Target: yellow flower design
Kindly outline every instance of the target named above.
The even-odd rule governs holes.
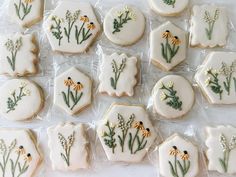
[[[70,78],[72,77],[68,77],[68,79],[64,81],[65,86],[72,86],[74,83],[72,79]]]
[[[85,22],[83,23],[89,22],[89,18],[85,15],[80,17],[80,21]]]
[[[187,151],[184,151],[182,155],[181,154],[181,159],[184,160],[189,160],[189,156],[190,157]]]
[[[22,155],[23,154],[25,154],[25,150],[23,146],[19,146],[16,150],[16,154],[17,153]]]
[[[24,0],[25,3],[28,4],[32,3],[34,1],[32,0]]]
[[[173,146],[171,150],[169,151],[169,155],[175,156],[179,154],[180,152],[176,146]]]
[[[140,130],[144,130],[144,126],[142,121],[137,121],[139,122],[135,122],[133,127]]]
[[[83,85],[79,82],[78,82],[75,84],[74,85],[73,89],[76,91],[81,91],[79,90],[83,89]]]
[[[91,30],[95,29],[95,26],[93,22],[91,22],[91,23],[87,25],[87,27],[90,31]]]
[[[146,128],[146,129],[142,131],[142,136],[145,137],[150,137],[151,135],[151,133],[149,128]]]
[[[181,43],[181,42],[177,36],[173,36],[175,37],[172,37],[171,42],[173,45],[180,45]]]
[[[165,39],[172,37],[172,36],[169,30],[167,30],[162,34],[162,38],[167,38]]]
[[[24,157],[24,161],[28,162],[28,163],[32,161],[32,157],[30,153],[29,153]]]

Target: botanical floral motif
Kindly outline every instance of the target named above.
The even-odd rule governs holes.
[[[17,15],[19,19],[23,21],[27,15],[31,12],[32,6],[32,4],[33,0],[23,0],[23,3],[22,0],[19,0],[18,4],[16,3],[14,3],[15,8],[16,12]]]
[[[30,94],[30,90],[26,89],[27,84],[25,83],[21,83],[21,85],[20,85],[18,94],[17,96],[17,91],[15,90],[11,93],[11,97],[8,97],[7,104],[8,108],[7,113],[8,113],[15,110],[15,108],[18,104],[18,102],[22,100],[23,97],[31,95]]]
[[[6,145],[4,140],[2,139],[0,139],[0,153],[2,157],[2,162],[0,162],[0,168],[2,172],[2,177],[5,177],[8,165],[10,162],[11,176],[14,177],[19,177],[25,173],[28,170],[30,162],[32,161],[32,157],[30,153],[26,153],[26,152],[25,148],[21,145],[18,147],[16,147],[17,143],[16,139],[13,140],[9,146]],[[13,159],[11,156],[14,150],[15,149],[16,149],[15,152],[17,155],[16,159]],[[20,159],[24,159],[23,160],[24,163],[22,165]]]
[[[108,132],[104,132],[103,135],[104,140],[105,144],[106,145],[110,148],[112,149],[112,153],[115,153],[115,149],[117,145],[116,143],[116,139],[114,137],[116,133],[115,134],[115,129],[116,127],[112,125],[111,125],[109,121],[106,121],[108,122],[104,125],[108,128]]]
[[[174,83],[170,81],[167,85],[167,86],[162,83],[160,87],[161,90],[165,90],[161,93],[160,98],[163,101],[167,100],[166,104],[173,108],[177,110],[182,110],[182,101],[180,101],[180,99],[177,95],[176,96],[177,92],[178,91],[174,90]]]
[[[89,19],[87,15],[85,15],[80,17],[80,20],[82,23],[81,27],[79,29],[77,25],[75,25],[76,30],[75,33],[76,41],[77,39],[77,44],[81,44],[92,36],[91,30],[94,30],[95,28],[95,27],[94,23],[89,21]],[[86,25],[87,23],[87,27]]]
[[[171,5],[174,9],[175,6],[176,0],[163,0],[164,3],[168,5]]]
[[[118,135],[120,145],[122,149],[122,152],[124,152],[124,148],[125,142],[128,132],[128,131],[132,126],[133,120],[134,122],[135,115],[133,114],[130,116],[128,121],[126,122],[121,114],[118,113],[118,119],[119,125],[118,123],[118,128],[120,128],[122,132],[122,136]]]
[[[178,53],[180,46],[179,46],[181,42],[178,37],[179,36],[172,36],[171,32],[168,30],[166,30],[162,35],[163,38],[166,39],[165,45],[164,43],[161,43],[162,51],[162,55],[164,59],[165,59],[167,63],[171,63],[172,60],[174,56]],[[170,38],[170,42],[169,40]],[[170,43],[171,41],[171,45]]]
[[[68,79],[64,81],[64,84],[67,88],[67,93],[63,91],[62,90],[62,94],[64,101],[68,107],[68,109],[69,107],[72,111],[74,108],[78,103],[83,95],[82,88],[83,90],[83,85],[79,82],[75,83],[71,78],[72,77],[68,77]],[[72,100],[72,105],[71,103]]]
[[[118,12],[117,13],[118,17],[117,15],[117,19],[116,17],[113,22],[113,27],[114,29],[113,34],[117,33],[115,32],[120,32],[123,27],[124,24],[128,23],[128,21],[137,19],[136,18],[136,16],[132,11],[132,9],[127,6],[125,6],[123,10]]]
[[[208,28],[205,28],[206,34],[208,39],[210,40],[212,39],[212,35],[215,23],[219,18],[220,12],[219,8],[218,10],[217,8],[214,13],[214,17],[213,15],[212,17],[209,11],[205,11],[204,18],[205,22],[208,24]]]
[[[219,138],[219,141],[223,151],[223,158],[219,158],[219,161],[225,173],[228,171],[229,162],[230,154],[231,151],[236,148],[236,135],[233,135],[230,140],[230,142],[228,142],[228,141],[224,134],[221,134]]]
[[[142,121],[135,121],[134,123],[135,115],[131,114],[127,122],[125,120],[122,115],[118,112],[118,126],[121,130],[121,135],[118,134],[116,138],[116,132],[115,133],[116,125],[112,126],[109,121],[104,125],[108,128],[109,132],[104,132],[103,135],[105,144],[110,148],[112,148],[112,152],[115,153],[115,148],[117,147],[116,140],[117,137],[121,148],[121,152],[124,152],[126,143],[127,141],[128,149],[130,152],[130,154],[135,154],[139,151],[145,148],[147,143],[147,138],[151,136],[151,133],[149,128],[145,128]],[[134,134],[133,132],[134,128],[136,130]],[[128,135],[128,140],[127,138]]]
[[[112,76],[110,79],[111,85],[116,91],[117,85],[117,83],[120,77],[120,75],[123,71],[126,65],[126,58],[123,58],[121,64],[120,63],[119,68],[115,60],[112,60],[111,66],[112,64],[112,70],[114,74],[114,79]]]
[[[71,31],[75,23],[78,19],[79,18],[80,10],[75,11],[73,14],[68,10],[67,9],[65,20],[67,23],[67,27],[68,28],[64,27],[64,32],[67,37],[68,44],[69,42],[70,44],[70,39]]]
[[[214,93],[219,94],[220,100],[222,99],[222,95],[223,91],[221,86],[219,82],[219,72],[215,70],[209,69],[206,71],[206,75],[209,76],[206,81],[206,85],[209,86],[210,86],[211,89]]]
[[[182,153],[176,146],[174,146],[170,149],[169,154],[170,156],[174,156],[174,161],[168,161],[170,168],[171,173],[173,177],[178,177],[182,176],[183,177],[187,174],[190,167],[190,154],[189,156],[188,151],[184,150]],[[180,160],[178,160],[178,155],[180,159]],[[181,174],[180,176],[179,172],[180,170]],[[182,160],[182,164],[180,161],[181,160]]]
[[[75,132],[72,133],[72,134],[67,137],[67,139],[60,133],[58,133],[58,138],[62,147],[64,151],[65,152],[60,154],[63,160],[66,162],[67,166],[70,166],[70,157],[71,147],[73,146],[75,139]]]
[[[59,47],[61,45],[61,41],[63,37],[61,27],[62,29],[61,25],[64,21],[64,20],[56,16],[52,16],[52,17],[51,19],[53,24],[50,26],[50,30],[55,38],[58,39],[58,43]]]
[[[222,62],[221,67],[220,69],[216,70],[211,69],[211,68],[206,71],[206,75],[208,76],[207,80],[205,81],[207,86],[210,86],[211,89],[214,93],[219,94],[220,98],[221,101],[222,97],[222,94],[225,90],[229,96],[230,94],[232,82],[233,79],[234,83],[235,89],[236,92],[236,78],[232,76],[235,72],[236,65],[236,61],[233,61],[230,66],[228,65],[224,62]],[[225,80],[221,85],[219,78],[221,76],[222,76],[226,79]],[[223,89],[224,87],[224,90]]]
[[[9,38],[5,44],[6,49],[11,53],[11,56],[7,56],[7,60],[10,65],[12,70],[15,71],[15,66],[17,53],[20,49],[22,45],[22,37],[19,37],[14,43],[14,41],[10,39]]]
[[[234,60],[230,66],[229,66],[224,62],[222,62],[222,67],[221,65],[220,73],[224,76],[226,81],[223,82],[224,87],[228,94],[229,95],[230,95],[231,83],[232,79],[232,75],[235,71],[236,67],[236,59],[235,62]],[[234,76],[233,79],[235,83],[236,79]]]

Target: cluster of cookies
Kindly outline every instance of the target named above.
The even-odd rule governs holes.
[[[38,73],[39,56],[39,48],[37,40],[34,34],[17,34],[0,36],[0,74],[10,77],[0,88],[0,114],[5,118],[12,121],[24,121],[34,118],[44,108],[45,96],[40,85],[25,77],[32,76]],[[187,58],[187,46],[207,48],[226,46],[228,31],[227,25],[228,21],[226,10],[220,6],[212,5],[202,5],[200,6],[193,6],[190,26],[189,45],[188,40],[188,33],[171,22],[166,22],[150,32],[150,59],[153,65],[164,71],[170,71]],[[155,140],[157,135],[146,110],[142,105],[134,105],[113,103],[104,115],[104,119],[99,124],[96,129],[98,137],[107,156],[110,161],[121,161],[131,163],[142,161]],[[101,27],[92,6],[86,2],[68,1],[60,2],[43,23],[43,27],[53,51],[63,53],[77,54],[87,51],[101,31]],[[32,177],[42,160],[42,154],[38,148],[36,136],[33,131],[26,129],[14,129],[0,128],[0,174],[4,177]],[[89,167],[89,141],[85,124],[76,124],[67,122],[52,126],[47,129],[50,157],[53,170],[72,171]],[[195,75],[195,79],[205,96],[211,104],[236,104],[236,53],[230,52],[211,52]],[[141,71],[139,58],[123,53],[103,54],[98,78],[99,82],[98,91],[102,94],[115,97],[131,97],[135,94],[134,89],[138,82],[138,76]],[[154,86],[151,95],[154,112],[167,119],[176,119],[185,116],[193,107],[195,100],[194,90],[190,82],[185,77],[171,74],[161,78]],[[169,177],[196,177],[200,169],[199,147],[187,139],[178,134],[173,134],[158,147],[159,159],[159,171],[162,176]],[[54,80],[54,104],[70,115],[76,115],[92,103],[92,79],[74,66],[59,75]],[[142,38],[146,27],[145,17],[139,9],[132,5],[118,5],[109,10],[104,18],[103,27],[105,35],[112,43],[122,46],[129,46],[134,44]],[[234,174],[236,170],[233,164],[236,163],[236,128],[229,126],[206,127],[207,135],[206,144],[207,148],[208,170],[214,170],[223,173]],[[10,17],[23,28],[28,28],[40,21],[43,17],[44,0],[9,0],[9,7]],[[151,9],[162,16],[178,16],[189,4],[189,0],[148,0]]]

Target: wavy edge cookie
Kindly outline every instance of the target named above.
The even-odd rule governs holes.
[[[11,72],[13,73],[5,72],[1,72],[0,74],[3,75],[14,77],[18,77],[29,76],[37,74],[39,71],[39,67],[38,65],[40,61],[39,56],[39,46],[37,38],[35,34],[36,33],[24,34],[20,33],[16,33],[12,35],[10,35],[9,34],[8,39],[12,38],[16,38],[16,36],[19,36],[19,38],[26,37],[30,37],[31,39],[31,46],[32,44],[30,51],[33,55],[34,57],[32,61],[32,63],[34,67],[34,71],[30,71],[27,69],[20,73],[16,71]],[[20,57],[19,60],[21,59]],[[5,39],[5,36],[4,37]]]
[[[49,150],[50,148],[50,158],[53,170],[68,171],[77,171],[82,169],[86,169],[89,168],[90,162],[90,157],[89,153],[90,153],[89,143],[88,136],[85,131],[85,124],[81,123],[66,122],[62,122],[56,125],[51,126],[47,128],[48,144]],[[56,165],[55,165],[54,161],[55,161],[51,152],[53,151],[54,145],[52,141],[51,140],[50,134],[52,134],[55,132],[59,132],[59,130],[65,128],[73,126],[74,127],[74,131],[75,130],[81,131],[78,133],[81,133],[83,140],[85,143],[80,146],[83,146],[85,155],[86,156],[84,160],[86,160],[86,165],[85,163],[84,167],[78,166],[70,169],[69,167],[67,168],[62,169]],[[75,146],[74,148],[76,148]]]
[[[102,58],[102,63],[100,67],[99,82],[99,86],[98,88],[100,93],[102,94],[106,94],[110,96],[117,97],[122,97],[127,96],[132,97],[134,95],[135,87],[138,83],[139,78],[138,74],[140,70],[139,62],[140,62],[138,58],[134,56],[130,56],[130,58],[127,54],[123,53],[120,54],[116,52],[115,53],[109,54],[108,55],[104,54]],[[132,81],[131,85],[129,87],[129,93],[126,91],[121,91],[117,93],[116,91],[106,91],[108,90],[101,87],[103,86],[102,81],[105,79],[101,77],[104,75],[101,70],[102,70],[102,68],[106,63],[106,57],[111,58],[115,56],[116,57],[120,57],[124,56],[127,60],[136,60],[135,63],[135,68],[134,72],[132,76],[135,81]]]

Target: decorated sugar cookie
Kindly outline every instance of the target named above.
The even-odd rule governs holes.
[[[137,65],[137,58],[135,57],[129,57],[125,54],[120,54],[114,53],[111,55],[104,55],[103,58],[100,71],[99,80],[100,81],[99,90],[100,93],[106,93],[111,96],[115,96],[120,97],[125,95],[129,96],[133,96],[134,92],[134,87],[137,83],[136,76],[138,72]]]
[[[236,160],[236,128],[231,126],[218,126],[214,128],[212,127],[206,127],[207,133],[206,145],[208,149],[206,153],[208,160],[208,170],[212,170],[217,171],[220,173],[229,174],[235,174],[236,172],[235,166]]]
[[[194,47],[194,46],[203,47],[213,47],[222,46],[226,45],[228,32],[228,28],[227,27],[228,21],[226,9],[221,7],[222,6],[210,5],[203,5],[201,6],[194,6],[192,12],[190,31],[190,45]]]
[[[144,16],[141,11],[134,6],[130,5],[119,5],[117,6],[112,8],[106,15],[104,21],[104,32],[108,39],[112,42],[116,44],[124,46],[129,45],[131,45],[137,42],[143,35],[145,28],[145,20]]]
[[[142,106],[131,105],[113,104],[104,116],[104,119],[98,127],[97,132],[100,140],[107,156],[110,161],[138,162],[142,160],[150,146],[151,146],[156,137],[155,131],[149,119],[148,115]]]
[[[175,75],[168,75],[159,80],[156,84],[153,89],[153,104],[154,112],[155,112],[166,118],[171,119],[179,118],[183,116],[188,113],[191,109],[194,103],[195,98],[193,89],[188,80],[181,76]]]
[[[75,125],[71,123],[67,123],[63,124],[59,124],[59,125],[48,128],[48,136],[49,140],[48,144],[50,149],[50,157],[52,164],[53,170],[70,171],[74,171],[79,169],[88,168],[89,164],[88,159],[88,143],[87,139],[85,135],[85,132],[83,124],[79,124]]]
[[[33,34],[21,35],[23,34],[16,34],[14,35],[8,35],[0,36],[0,74],[5,74],[11,76],[23,76],[29,74],[34,74],[38,71],[36,66],[38,62],[38,48],[35,43],[37,43]]]
[[[30,130],[18,129],[7,129],[1,128],[0,131],[0,167],[1,165],[0,172],[0,176],[5,177],[33,177],[36,170],[40,164],[41,160],[41,158],[40,154],[36,145],[35,138]]]
[[[29,28],[30,27],[41,20],[43,17],[44,4],[44,0],[9,0],[9,14],[14,21],[20,25],[20,26]]]
[[[14,79],[6,82],[6,83],[1,86],[0,91],[0,112],[4,118],[11,120],[16,120],[20,121],[33,118],[42,108],[44,103],[43,93],[40,87],[35,83],[31,81],[24,79]]]
[[[186,59],[186,32],[176,26],[170,22],[165,23],[159,27],[153,30],[150,35],[150,57],[153,64],[167,71],[169,71],[170,70],[181,62]]]
[[[84,74],[74,67],[71,68],[60,75],[55,79],[54,92],[54,104],[58,106],[71,115],[75,114],[79,112],[91,103],[92,82],[90,78],[86,75]]]
[[[236,103],[236,53],[230,52],[211,52],[206,58],[206,59],[202,66],[198,71],[195,76],[195,79],[198,84],[202,90],[204,95],[205,95],[209,102],[213,104],[232,104]]]
[[[89,3],[69,1],[62,1],[56,8],[48,18],[44,24],[44,28],[47,35],[49,41],[53,50],[56,51],[71,53],[78,53],[85,52],[94,40],[100,30],[100,26],[95,15],[92,7]]]
[[[160,174],[164,177],[177,177],[181,176],[188,177],[196,177],[199,171],[198,150],[196,146],[194,145],[188,140],[184,138],[177,134],[174,134],[163,142],[159,147],[159,164]]]
[[[166,16],[176,16],[180,14],[187,6],[189,2],[189,0],[149,0],[149,4],[152,10],[161,15]]]

